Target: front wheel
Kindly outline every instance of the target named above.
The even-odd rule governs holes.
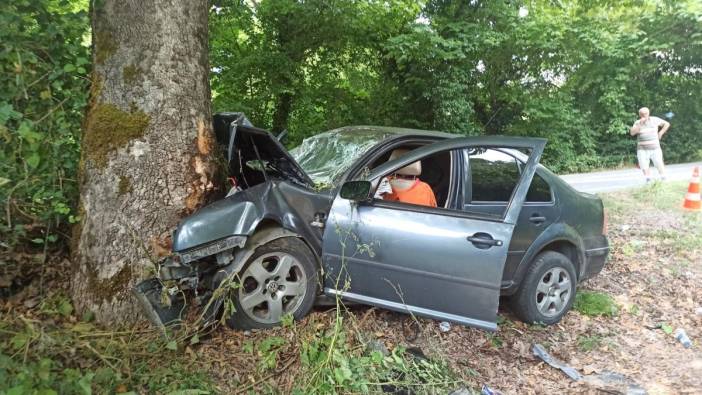
[[[576,287],[576,277],[574,265],[565,255],[554,251],[546,251],[538,255],[527,272],[517,293],[511,297],[511,306],[513,311],[519,319],[527,323],[539,323],[550,325],[559,322],[566,313],[572,306],[574,300]]]
[[[280,325],[283,317],[289,314],[296,320],[303,318],[312,308],[318,289],[317,267],[314,255],[303,241],[294,237],[287,237],[274,240],[259,247],[243,267],[239,277],[240,283],[239,288],[235,291],[232,299],[235,309],[227,319],[227,325],[234,329],[270,328]]]

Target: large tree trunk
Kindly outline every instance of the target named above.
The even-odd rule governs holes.
[[[74,236],[74,269],[72,286],[73,300],[80,312],[92,311],[100,322],[130,322],[138,318],[138,308],[129,288],[155,268],[153,262],[169,249],[169,235],[179,218],[201,205],[207,192],[211,189],[214,166],[211,123],[207,34],[208,0],[104,0],[93,3],[92,15],[94,68],[90,103],[86,114],[82,144],[80,209],[81,219]]]

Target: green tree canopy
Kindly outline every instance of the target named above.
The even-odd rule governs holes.
[[[293,145],[304,137],[331,128],[354,123],[409,126],[467,134],[505,134],[542,136],[550,139],[545,161],[557,170],[577,170],[632,162],[634,145],[628,131],[639,107],[648,105],[656,116],[670,115],[673,128],[664,141],[667,157],[677,162],[700,157],[700,149],[693,143],[699,136],[700,103],[695,100],[701,89],[702,6],[696,1],[555,2],[485,1],[372,2],[265,0],[260,2],[224,2],[214,7],[211,25],[214,104],[216,109],[247,111],[256,124],[276,130],[290,129]]]

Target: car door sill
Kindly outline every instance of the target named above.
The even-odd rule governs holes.
[[[452,314],[444,313],[438,311],[375,298],[325,287],[324,292],[331,296],[338,296],[346,300],[359,303],[373,305],[395,311],[405,313],[412,313],[421,316],[443,321],[447,321],[486,330],[491,331],[496,331],[497,327],[496,323],[473,319]]]

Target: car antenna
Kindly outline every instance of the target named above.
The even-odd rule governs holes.
[[[256,145],[253,140],[253,136],[249,136],[250,141],[254,149],[255,154],[258,161],[261,166],[264,177],[264,179],[267,183],[268,177],[266,169],[266,166],[261,159],[258,149]]]
[[[284,129],[276,138],[279,142],[283,142],[281,141],[286,137],[288,133],[288,129]]]

